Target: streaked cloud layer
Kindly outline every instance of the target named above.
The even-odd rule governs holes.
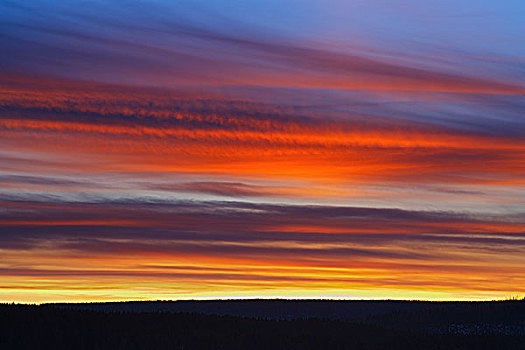
[[[350,5],[338,1],[272,2],[187,1],[174,5],[160,0],[148,3],[137,1],[81,2],[73,9],[68,2],[2,2],[0,11],[0,138],[0,301],[118,300],[218,297],[315,297],[461,299],[502,297],[525,293],[525,83],[525,33],[515,13],[524,13],[523,5],[488,2],[473,11],[461,2],[403,1],[391,9],[379,0]],[[490,29],[472,24],[490,23]]]

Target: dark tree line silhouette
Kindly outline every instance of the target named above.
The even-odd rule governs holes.
[[[525,300],[507,300],[505,301],[467,302],[438,302],[430,303],[425,307],[415,310],[396,311],[379,314],[372,314],[363,320],[366,324],[372,324],[388,328],[400,330],[408,330],[431,333],[434,332],[444,332],[447,327],[451,325],[458,325],[483,327],[480,332],[488,334],[496,334],[499,332],[498,327],[512,329],[516,335],[525,335]],[[525,349],[525,342],[522,348]]]
[[[183,313],[153,312],[105,312],[47,306],[1,304],[0,309],[0,349],[220,349],[390,349],[394,350],[401,349],[525,349],[525,336],[495,334],[481,335],[469,334],[435,333],[423,331],[419,324],[427,322],[438,315],[442,318],[439,322],[445,322],[458,310],[446,311],[440,310],[435,314],[418,311],[411,314],[394,313],[360,323],[347,321],[311,318],[287,320],[263,319]],[[516,303],[512,321],[520,323],[523,319],[523,303]],[[462,309],[463,321],[475,321],[476,315]],[[392,327],[392,322],[402,322],[401,327]],[[502,320],[507,320],[504,316],[505,310],[501,314]]]

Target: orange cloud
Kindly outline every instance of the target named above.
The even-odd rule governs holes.
[[[1,286],[0,300],[17,301],[130,299],[243,295],[260,296],[332,296],[444,298],[487,298],[525,291],[521,269],[523,265],[523,220],[520,212],[481,213],[486,205],[519,207],[520,197],[505,193],[523,190],[525,143],[521,137],[463,130],[421,122],[350,115],[344,118],[316,111],[250,101],[234,100],[219,95],[177,94],[164,91],[146,91],[77,83],[69,89],[64,81],[51,88],[11,84],[0,91],[2,159],[0,215]],[[406,209],[434,200],[433,205],[469,207],[474,212]],[[502,196],[484,202],[485,192],[497,188]],[[375,203],[380,200],[390,205],[385,209]],[[429,185],[435,190],[420,194]]]

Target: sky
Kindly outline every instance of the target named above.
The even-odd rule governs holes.
[[[3,0],[0,11],[0,302],[27,302],[235,298],[301,298],[483,300],[525,296],[525,1],[405,0],[344,0],[24,1]]]

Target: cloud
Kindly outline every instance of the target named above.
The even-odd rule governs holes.
[[[525,87],[514,82],[460,72],[447,72],[441,67],[428,66],[428,62],[414,62],[414,57],[394,56],[388,51],[368,50],[330,50],[312,41],[273,36],[271,40],[263,33],[245,25],[244,32],[232,27],[219,26],[215,23],[205,27],[179,15],[174,19],[152,21],[148,18],[116,8],[116,13],[121,13],[118,19],[97,20],[98,15],[84,13],[79,15],[58,8],[53,15],[43,16],[34,21],[27,21],[35,15],[6,5],[17,14],[4,22],[5,33],[0,39],[0,44],[12,54],[3,60],[4,69],[107,82],[162,87],[224,85],[247,85],[339,89],[376,90],[403,90],[471,93],[525,94]]]
[[[185,94],[174,96],[164,92],[130,90],[95,84],[34,88],[24,84],[5,90],[0,100],[2,105],[0,131],[10,150],[23,151],[26,157],[34,152],[51,154],[55,162],[61,157],[83,171],[110,170],[128,171],[132,163],[142,172],[167,170],[170,164],[177,164],[179,171],[204,174],[223,173],[238,176],[266,176],[272,179],[291,178],[340,181],[350,179],[355,182],[401,182],[514,183],[523,177],[521,164],[525,147],[521,138],[514,133],[503,135],[439,126],[430,123],[387,117],[389,110],[377,110],[378,116],[349,115],[344,118],[317,110],[251,101]],[[36,149],[24,140],[36,134],[41,141]],[[12,164],[14,171],[18,162],[13,160],[5,164]],[[226,182],[206,179],[202,182]]]
[[[247,197],[274,196],[278,194],[277,190],[266,187],[248,185],[243,183],[223,182],[188,182],[190,183],[172,184],[156,184],[148,186],[151,189],[165,191],[175,191],[188,192],[201,193],[232,197]]]

